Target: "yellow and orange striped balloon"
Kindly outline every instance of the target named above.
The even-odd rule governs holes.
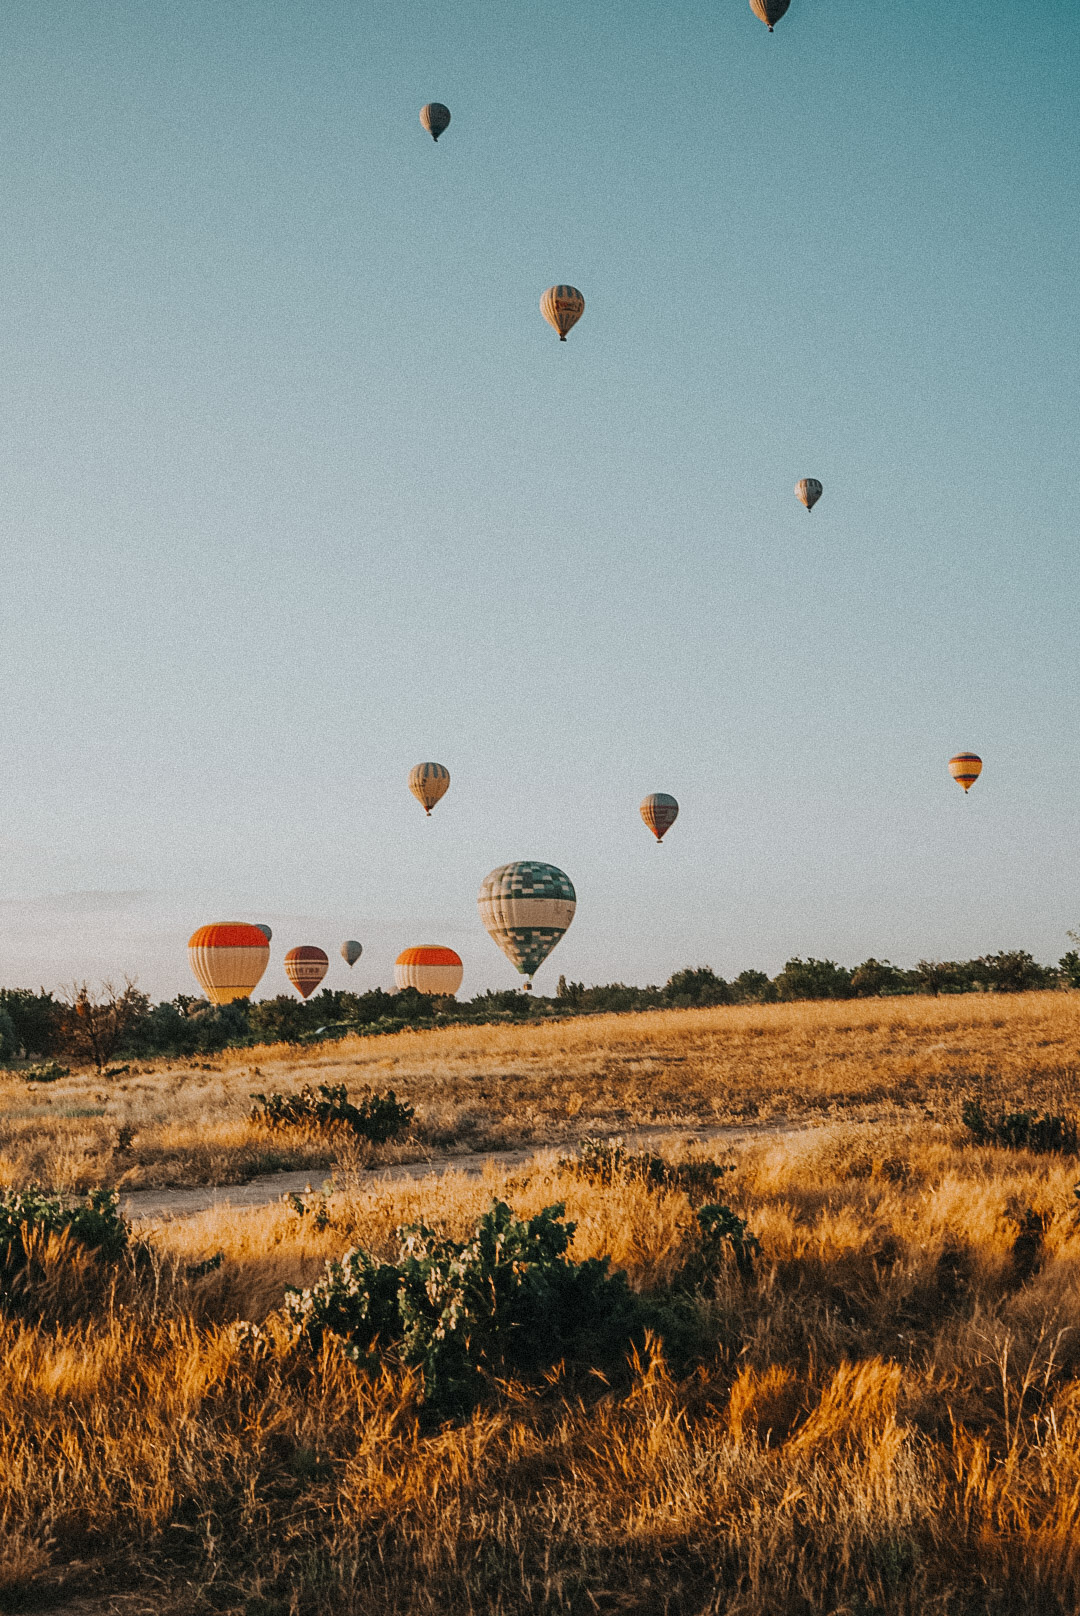
[[[395,982],[398,989],[412,987],[425,994],[453,996],[459,990],[463,976],[463,963],[454,950],[439,945],[424,945],[407,949],[400,954],[395,963]]]
[[[981,772],[983,767],[981,758],[974,753],[966,752],[951,757],[948,767],[951,775],[962,787],[966,794]]]
[[[260,927],[244,923],[213,923],[198,928],[189,940],[188,949],[191,969],[206,996],[213,1004],[223,1005],[237,999],[249,997],[263,975],[270,956],[269,941]]]

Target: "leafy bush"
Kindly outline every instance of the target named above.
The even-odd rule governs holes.
[[[879,961],[872,956],[856,968],[851,975],[851,988],[856,997],[866,997],[894,995],[904,990],[906,983],[906,974],[886,961]]]
[[[347,1130],[375,1145],[389,1142],[407,1129],[414,1116],[414,1108],[398,1102],[392,1089],[383,1094],[370,1093],[357,1105],[348,1102],[346,1084],[330,1085],[320,1084],[317,1093],[309,1084],[293,1095],[253,1093],[249,1097],[258,1102],[251,1112],[251,1119],[273,1128],[302,1127],[326,1130]]]
[[[60,1198],[34,1187],[22,1192],[0,1191],[0,1293],[26,1265],[26,1235],[36,1233],[47,1235],[67,1233],[71,1239],[86,1249],[98,1252],[107,1259],[114,1260],[122,1255],[128,1245],[128,1226],[120,1215],[116,1193],[108,1190],[93,1190],[82,1204],[68,1205]]]
[[[53,1060],[25,1068],[20,1075],[27,1083],[52,1083],[68,1076],[70,1069]]]
[[[663,990],[665,1001],[676,1007],[703,1007],[731,1003],[733,998],[731,987],[708,966],[687,968],[674,973]]]
[[[977,980],[993,992],[1019,992],[1050,988],[1056,984],[1057,974],[1053,969],[1039,965],[1030,953],[1022,950],[1013,950],[980,957],[975,963]]]
[[[614,1374],[632,1346],[644,1342],[646,1311],[621,1274],[609,1274],[607,1258],[574,1263],[566,1255],[576,1226],[563,1222],[564,1206],[554,1204],[528,1220],[519,1220],[505,1203],[495,1202],[464,1242],[446,1238],[422,1223],[397,1229],[397,1261],[384,1263],[357,1246],[327,1265],[325,1277],[308,1290],[286,1292],[285,1311],[303,1336],[316,1348],[327,1332],[341,1339],[354,1362],[387,1352],[422,1370],[425,1401],[440,1415],[461,1414],[475,1405],[493,1376],[537,1373],[562,1360]]]
[[[812,957],[805,960],[797,956],[786,962],[783,970],[774,981],[781,1001],[849,998],[852,992],[852,972],[829,960],[819,960]]]
[[[621,1138],[616,1137],[605,1140],[595,1137],[587,1137],[581,1141],[577,1155],[559,1158],[559,1168],[595,1184],[610,1185],[618,1178],[636,1177],[659,1186],[682,1189],[691,1199],[712,1193],[721,1177],[732,1171],[731,1167],[706,1160],[671,1163],[661,1157],[645,1152],[632,1152],[625,1147]]]
[[[749,968],[738,975],[732,984],[733,996],[736,1002],[752,1004],[776,1002],[779,993],[774,984],[765,972]]]
[[[1075,1121],[1059,1115],[1049,1114],[1040,1117],[1036,1113],[1023,1111],[992,1117],[987,1117],[978,1101],[967,1101],[962,1108],[962,1119],[977,1143],[1027,1150],[1038,1153],[1052,1153],[1077,1154],[1078,1129]]]

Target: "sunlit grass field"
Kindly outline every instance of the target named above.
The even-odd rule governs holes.
[[[61,1238],[28,1239],[28,1271],[0,1308],[0,1610],[200,1616],[455,1616],[639,1612],[646,1616],[999,1616],[1080,1608],[1080,1160],[974,1145],[960,1118],[961,1099],[1077,1114],[1080,996],[1049,993],[659,1013],[231,1053],[210,1063],[66,1080],[31,1098],[13,1077],[4,1092],[4,1176],[65,1186],[222,1180],[252,1172],[271,1149],[292,1163],[338,1167],[333,1191],[139,1226],[133,1253],[111,1266]],[[725,1164],[717,1193],[761,1241],[751,1274],[724,1259],[692,1291],[693,1342],[675,1352],[651,1336],[616,1374],[554,1368],[524,1381],[493,1382],[475,1413],[433,1420],[419,1376],[390,1357],[359,1366],[330,1338],[315,1352],[292,1332],[281,1309],[285,1286],[308,1286],[352,1244],[387,1258],[397,1226],[422,1221],[461,1239],[497,1197],[525,1218],[558,1201],[576,1226],[571,1258],[608,1257],[639,1295],[663,1299],[703,1248],[690,1190],[621,1167],[609,1182],[592,1181],[560,1156],[583,1136],[653,1129],[669,1160]],[[515,1144],[536,1147],[529,1162],[398,1182],[360,1180],[357,1157],[311,1137],[270,1140],[246,1119],[249,1092],[316,1081],[392,1087],[417,1108],[413,1139],[382,1156]],[[688,1143],[702,1125],[803,1123],[801,1129]]]
[[[233,1183],[279,1168],[332,1169],[341,1159],[341,1143],[295,1133],[271,1135],[249,1120],[251,1090],[292,1092],[306,1083],[347,1083],[350,1093],[391,1087],[417,1111],[409,1140],[364,1156],[369,1162],[572,1142],[584,1135],[649,1130],[660,1132],[842,1116],[957,1115],[960,1095],[985,1094],[993,1104],[1042,1103],[1053,1109],[1073,1090],[1080,1059],[1080,994],[1049,992],[1014,996],[969,995],[596,1016],[538,1025],[461,1027],[309,1046],[230,1051],[206,1060],[146,1063],[108,1080],[78,1072],[54,1085],[27,1084],[16,1072],[0,1074],[0,1183],[19,1186],[34,1182],[65,1189]],[[360,1160],[351,1144],[344,1166]]]
[[[0,1378],[0,1603],[10,1611],[80,1595],[95,1612],[122,1594],[124,1611],[296,1616],[551,1611],[808,1616],[812,1613],[1074,1612],[1080,1603],[1080,1240],[1075,1160],[969,1147],[953,1126],[914,1118],[871,1125],[837,1120],[792,1138],[745,1141],[732,1151],[723,1193],[762,1240],[755,1276],[722,1266],[697,1302],[706,1343],[689,1364],[668,1364],[655,1343],[617,1381],[553,1373],[530,1384],[504,1384],[467,1420],[431,1426],[411,1371],[358,1369],[331,1343],[315,1358],[290,1335],[276,1311],[285,1283],[306,1284],[350,1243],[385,1251],[395,1225],[422,1217],[460,1235],[496,1195],[524,1214],[561,1200],[577,1225],[573,1256],[609,1255],[641,1290],[661,1290],[693,1251],[698,1229],[687,1194],[627,1175],[601,1186],[584,1181],[549,1154],[510,1176],[491,1167],[482,1182],[458,1174],[249,1212],[219,1210],[153,1230],[151,1274],[126,1266],[112,1280],[56,1242],[38,1253],[38,1277],[20,1317],[0,1323],[5,1373]],[[261,1340],[237,1331],[238,1318],[264,1324]],[[220,1252],[220,1266],[200,1275],[197,1264]]]

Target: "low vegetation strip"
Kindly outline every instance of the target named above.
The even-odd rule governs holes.
[[[188,1616],[220,1611],[276,1616],[616,1610],[782,1616],[837,1612],[1002,1616],[1021,1610],[1071,1614],[1080,1599],[1076,1501],[1080,1493],[1080,1227],[1068,1158],[975,1144],[927,1119],[856,1129],[838,1124],[727,1154],[662,1157],[600,1140],[582,1163],[552,1159],[502,1174],[284,1202],[256,1217],[221,1212],[159,1231],[142,1265],[115,1258],[116,1285],[87,1289],[73,1247],[57,1247],[30,1308],[1,1314],[0,1461],[5,1513],[0,1585],[4,1608],[95,1589],[142,1589],[148,1608]],[[546,1306],[553,1271],[590,1302],[565,1314]],[[700,1205],[710,1167],[725,1199]]]
[[[574,1146],[584,1137],[807,1123],[841,1114],[865,1120],[891,1112],[931,1116],[962,1131],[962,1106],[977,1101],[989,1117],[1027,1110],[1042,1116],[1075,1115],[1080,1042],[1080,994],[1034,992],[714,1007],[432,1029],[322,1044],[222,1051],[211,1058],[141,1061],[110,1077],[74,1070],[44,1085],[0,1069],[0,1182],[19,1188],[35,1182],[62,1191],[240,1184],[276,1172],[309,1172],[315,1177],[451,1154]],[[343,1084],[349,1106],[392,1088],[396,1102],[414,1112],[407,1133],[377,1145],[345,1128],[270,1127],[250,1117],[252,1092],[281,1096],[285,1107],[307,1087],[320,1104],[322,1087],[338,1092]]]
[[[377,988],[362,994],[325,988],[306,1001],[289,995],[217,1006],[187,993],[156,1005],[130,980],[120,989],[107,982],[95,993],[83,982],[62,999],[42,990],[0,989],[0,1061],[60,1056],[110,1075],[110,1062],[158,1056],[185,1056],[280,1042],[306,1044],[352,1036],[384,1036],[409,1028],[539,1021],[571,1016],[740,1005],[951,995],[975,992],[1010,993],[1080,988],[1080,952],[1068,951],[1055,966],[1042,966],[1026,951],[1012,950],[965,961],[920,961],[912,971],[872,958],[853,968],[832,961],[794,956],[774,978],[752,968],[727,981],[708,966],[677,970],[664,986],[586,985],[560,977],[554,998],[516,990],[488,991],[468,1001],[419,993],[413,986],[391,994]]]

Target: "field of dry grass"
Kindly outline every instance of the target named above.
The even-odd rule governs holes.
[[[42,1183],[65,1189],[235,1183],[278,1168],[329,1170],[366,1160],[419,1159],[438,1153],[552,1145],[595,1134],[835,1117],[956,1116],[960,1095],[984,1094],[992,1104],[1040,1103],[1056,1110],[1074,1090],[1080,1059],[1080,993],[1034,993],[1025,995],[874,1000],[590,1017],[533,1026],[460,1027],[298,1048],[283,1046],[235,1051],[199,1061],[145,1063],[108,1081],[86,1072],[47,1086],[26,1084],[17,1073],[0,1073],[0,1184]],[[248,1120],[250,1090],[285,1090],[317,1083],[346,1083],[350,1091],[391,1086],[417,1110],[410,1141],[361,1157],[331,1140],[294,1133],[271,1135]]]
[[[483,1181],[453,1175],[256,1212],[219,1211],[152,1229],[153,1270],[107,1283],[91,1264],[57,1247],[42,1252],[32,1316],[0,1323],[0,1609],[21,1610],[54,1597],[125,1595],[125,1612],[317,1616],[635,1612],[672,1616],[916,1616],[1075,1612],[1080,1605],[1080,1237],[1074,1160],[970,1147],[950,1124],[914,1116],[870,1124],[837,1119],[794,1138],[743,1142],[722,1191],[762,1240],[755,1278],[721,1267],[697,1302],[705,1343],[692,1362],[667,1365],[655,1346],[618,1383],[576,1378],[502,1385],[471,1419],[434,1429],[421,1418],[418,1381],[403,1370],[358,1370],[331,1344],[318,1360],[292,1338],[276,1312],[285,1283],[305,1283],[353,1241],[385,1252],[394,1226],[422,1216],[460,1234],[497,1194],[526,1214],[559,1199],[577,1224],[573,1256],[609,1254],[639,1289],[661,1291],[699,1239],[686,1193],[629,1175],[599,1187],[543,1155],[511,1178],[491,1167]],[[239,1318],[263,1323],[261,1340],[236,1331]],[[198,1276],[194,1265],[220,1252],[220,1267]],[[828,1047],[846,1034],[826,1019]]]

